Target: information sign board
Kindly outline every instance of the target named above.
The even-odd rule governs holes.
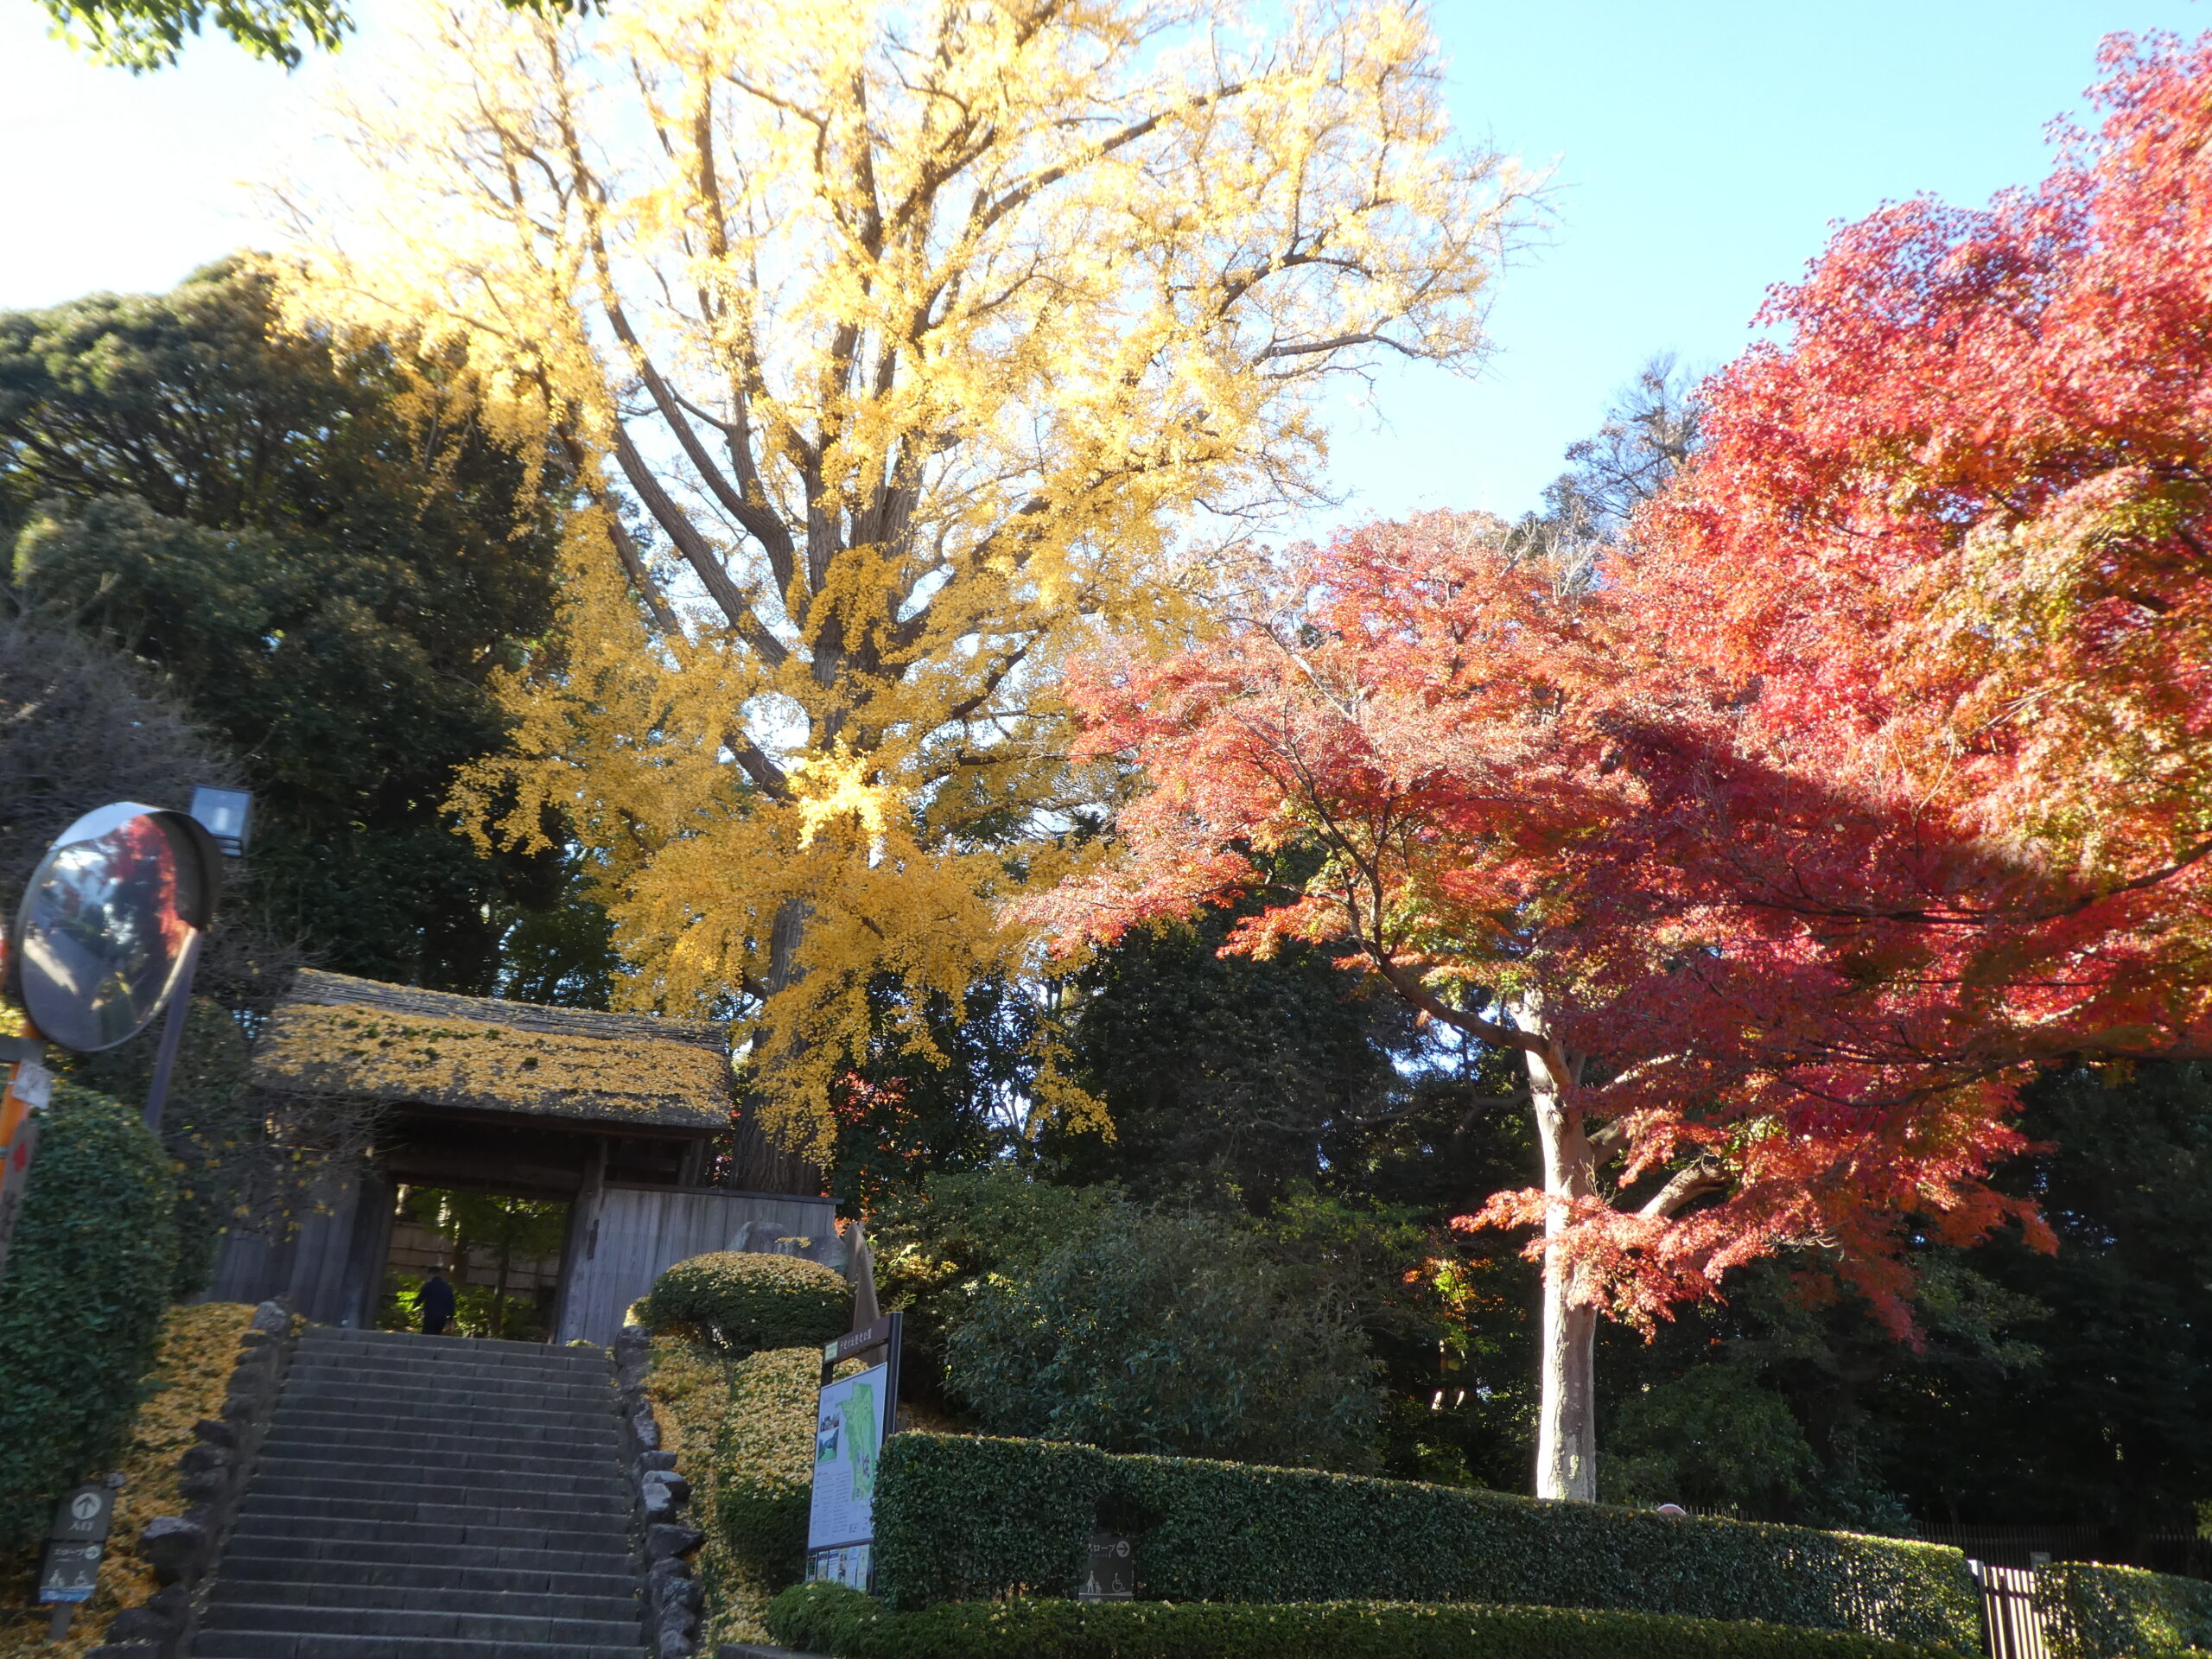
[[[894,1312],[886,1319],[826,1345],[823,1354],[823,1380],[819,1396],[806,1560],[806,1579],[846,1584],[864,1590],[872,1587],[873,1506],[879,1460],[884,1442],[895,1427],[901,1315]],[[871,1350],[882,1350],[883,1360],[850,1376],[832,1378],[836,1365]]]
[[[48,1543],[41,1573],[38,1598],[41,1603],[79,1603],[90,1599],[96,1586],[99,1566],[105,1549],[103,1542],[71,1543],[56,1541]]]
[[[108,1536],[117,1496],[116,1486],[105,1482],[82,1484],[65,1495],[57,1506],[49,1535],[52,1539],[73,1541],[102,1541]]]
[[[92,1595],[111,1522],[118,1491],[108,1483],[82,1484],[66,1494],[56,1507],[41,1569],[38,1598],[44,1604],[72,1604],[85,1601]]]
[[[867,1545],[873,1539],[873,1504],[877,1465],[886,1428],[888,1366],[880,1363],[825,1386],[820,1394],[808,1544],[810,1558],[821,1552],[846,1551]]]
[[[1135,1599],[1135,1560],[1132,1542],[1128,1538],[1102,1531],[1093,1533],[1090,1541],[1086,1576],[1076,1599],[1091,1601],[1124,1601]]]

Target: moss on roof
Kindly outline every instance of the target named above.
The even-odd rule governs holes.
[[[664,1036],[647,1017],[606,1015],[416,992],[327,975],[302,975],[306,984],[273,1014],[256,1047],[255,1079],[264,1088],[619,1126],[720,1131],[734,1104],[730,1061],[720,1045],[700,1040],[711,1027],[675,1027]],[[518,1017],[469,1018],[416,1011],[434,996],[439,1004]],[[323,1001],[324,996],[356,988],[399,995],[372,1000]]]

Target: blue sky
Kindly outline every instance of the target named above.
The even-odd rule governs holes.
[[[1497,354],[1475,382],[1419,371],[1386,375],[1372,416],[1345,410],[1333,463],[1351,519],[1444,505],[1516,513],[1534,504],[1566,445],[1593,426],[1608,397],[1655,350],[1713,365],[1740,350],[1764,289],[1800,272],[1834,222],[1923,190],[1970,202],[2046,171],[2045,124],[2077,106],[2100,39],[2111,30],[2212,29],[2212,10],[2184,0],[1694,0],[1665,7],[1641,0],[1435,0],[1434,17],[1452,57],[1451,100],[1461,126],[1534,162],[1557,163],[1557,232],[1503,277],[1492,315]],[[253,235],[245,180],[300,141],[302,102],[319,78],[365,71],[366,54],[342,54],[291,77],[213,41],[194,46],[179,68],[139,78],[86,65],[46,35],[44,15],[30,0],[0,0],[0,146],[10,161],[6,232],[0,236],[0,308],[49,303],[93,289],[157,289]]]

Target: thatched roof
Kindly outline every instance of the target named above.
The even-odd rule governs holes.
[[[735,1103],[726,1037],[718,1026],[435,993],[313,970],[302,970],[288,998],[273,1013],[256,1047],[255,1079],[264,1088],[623,1128],[719,1131]]]

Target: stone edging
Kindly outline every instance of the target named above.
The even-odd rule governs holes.
[[[634,1561],[641,1575],[643,1624],[652,1659],[690,1659],[696,1651],[703,1592],[688,1559],[704,1541],[704,1534],[683,1520],[691,1493],[689,1482],[675,1470],[675,1452],[663,1449],[661,1429],[644,1384],[650,1368],[650,1338],[640,1326],[625,1326],[613,1344],[615,1376],[627,1446],[632,1458],[629,1473],[639,1520],[639,1541]]]
[[[241,1341],[219,1419],[203,1419],[194,1426],[195,1442],[180,1458],[180,1490],[189,1504],[182,1516],[156,1516],[143,1528],[134,1547],[162,1586],[145,1604],[117,1612],[100,1646],[92,1649],[87,1659],[171,1659],[187,1650],[207,1586],[277,1397],[294,1345],[294,1320],[280,1302],[259,1304]]]

